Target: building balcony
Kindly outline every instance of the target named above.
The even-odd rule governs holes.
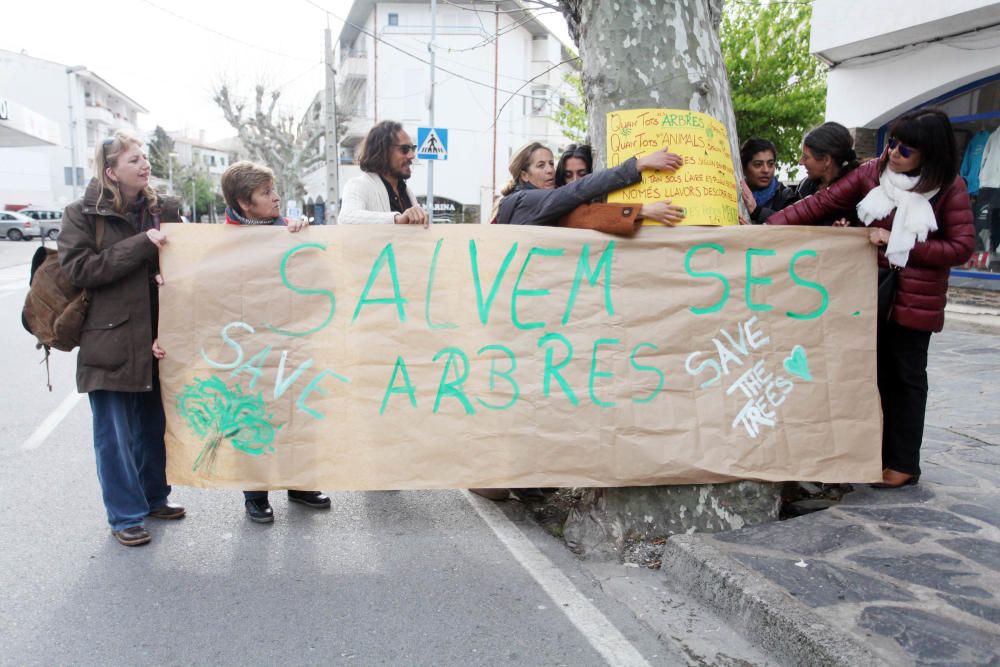
[[[342,60],[338,68],[337,74],[339,86],[343,86],[355,81],[363,81],[368,78],[369,62],[367,55],[350,55]]]
[[[107,108],[101,106],[87,105],[84,108],[84,118],[88,121],[109,126],[116,126],[114,114]]]
[[[362,116],[360,117],[352,117],[347,123],[346,130],[340,138],[341,145],[352,145],[365,138],[373,124],[372,118]]]

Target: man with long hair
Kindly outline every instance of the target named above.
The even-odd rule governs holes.
[[[411,165],[416,156],[417,147],[400,123],[386,120],[379,123],[370,130],[362,145],[359,164],[363,173],[347,182],[344,187],[339,222],[343,224],[428,224],[428,214],[417,205],[415,199],[406,187],[406,181],[411,175]]]

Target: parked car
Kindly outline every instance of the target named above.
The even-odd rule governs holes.
[[[63,212],[61,209],[53,209],[33,207],[28,207],[18,212],[29,217],[39,222],[41,229],[41,233],[49,239],[55,241],[61,229],[62,216]]]
[[[0,235],[1,235],[12,241],[18,241],[38,237],[42,234],[41,223],[28,216],[18,213],[7,211],[0,211]]]

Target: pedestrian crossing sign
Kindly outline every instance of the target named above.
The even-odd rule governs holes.
[[[418,144],[417,159],[442,160],[446,160],[448,152],[448,129],[440,128],[418,127]]]

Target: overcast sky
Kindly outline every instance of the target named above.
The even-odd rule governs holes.
[[[203,129],[209,141],[235,134],[211,99],[213,88],[221,81],[230,81],[247,96],[258,81],[281,89],[283,102],[298,116],[324,84],[322,61],[327,13],[315,5],[330,11],[330,25],[335,41],[352,0],[153,0],[9,0],[4,3],[0,48],[70,65],[84,65],[150,110],[140,118],[140,128],[151,129],[158,124],[169,130],[187,130],[193,138]]]
[[[144,130],[159,124],[170,130],[187,128],[194,137],[203,128],[209,141],[234,134],[211,99],[211,91],[218,82],[229,79],[248,95],[259,80],[282,89],[282,99],[300,112],[324,84],[322,62],[326,13],[303,0],[268,1],[248,0],[15,0],[4,3],[0,48],[70,65],[84,65],[150,110],[139,121]],[[344,18],[351,0],[314,0],[319,5]],[[339,33],[342,22],[330,16],[334,39]]]

